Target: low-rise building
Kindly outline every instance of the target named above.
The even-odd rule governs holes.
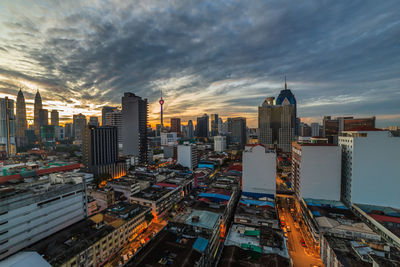
[[[133,178],[125,177],[121,177],[123,178],[115,179],[107,183],[107,185],[113,188],[115,192],[120,192],[124,195],[128,202],[130,198],[130,197],[139,192],[140,192],[141,188],[138,182]]]
[[[142,231],[147,227],[146,216],[151,210],[139,205],[134,205],[126,203],[120,203],[98,214],[74,224],[63,230],[29,247],[29,250],[37,251],[40,254],[53,266],[61,266],[65,267],[80,266],[95,266],[104,265],[114,253],[120,250],[128,241],[133,239]]]
[[[30,182],[13,184],[3,184],[0,188],[0,260],[36,242],[81,220],[86,217],[87,213],[86,187],[82,180],[76,179],[68,181],[59,178],[56,182],[48,178],[43,178],[39,180],[30,180]]]
[[[183,196],[182,189],[181,185],[175,188],[167,187],[163,187],[155,185],[146,189],[135,194],[130,197],[130,203],[134,203],[151,208],[153,216],[157,217],[161,217],[166,214],[166,213],[173,205],[181,200]]]
[[[96,188],[98,187],[93,186],[89,186],[87,190],[87,195],[91,197],[96,200],[97,204],[98,210],[103,210],[115,204],[115,194],[114,190],[110,187]]]

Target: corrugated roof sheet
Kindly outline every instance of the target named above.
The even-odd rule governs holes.
[[[193,249],[200,252],[201,253],[203,253],[207,247],[208,243],[208,240],[204,238],[200,237],[198,237],[193,245]]]

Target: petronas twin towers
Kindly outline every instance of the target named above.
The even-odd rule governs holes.
[[[26,109],[25,99],[22,90],[20,89],[17,96],[16,109],[16,138],[20,138],[25,136],[25,131],[27,128]]]
[[[20,89],[17,96],[16,111],[16,130],[15,135],[17,138],[17,143],[22,143],[25,136],[25,130],[27,130],[27,125],[26,106],[25,99],[22,90]],[[38,90],[35,97],[34,108],[34,125],[35,133],[38,137],[40,129],[39,120],[39,112],[42,108],[42,100],[39,92]]]

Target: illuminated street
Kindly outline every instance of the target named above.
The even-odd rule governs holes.
[[[146,230],[145,230],[140,234],[129,242],[129,243],[125,245],[123,249],[113,256],[113,258],[104,266],[122,266],[125,264],[143,247],[158,233],[167,225],[166,221],[157,221],[153,220]]]
[[[288,245],[289,253],[293,262],[293,267],[298,267],[323,266],[322,262],[319,257],[318,252],[312,249],[312,243],[309,236],[307,234],[307,229],[301,221],[300,222],[301,217],[296,214],[296,223],[294,220],[290,212],[291,206],[286,200],[290,198],[293,204],[294,198],[292,197],[280,197],[279,214],[280,218],[284,223],[283,229],[287,232],[288,240]],[[304,241],[304,245],[302,245],[302,241]],[[289,226],[289,232],[287,230]]]

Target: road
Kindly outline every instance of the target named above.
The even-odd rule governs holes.
[[[293,266],[296,267],[324,266],[316,251],[314,251],[310,248],[311,246],[309,240],[304,232],[307,231],[306,226],[299,226],[302,228],[296,229],[294,220],[290,212],[290,208],[288,204],[285,199],[279,207],[279,215],[281,219],[283,218],[285,225],[284,229],[287,229],[287,225],[292,230],[286,234],[288,234],[288,245],[289,253],[293,262]],[[301,240],[304,240],[306,244],[306,247],[302,247]],[[299,218],[299,216],[296,217]]]

